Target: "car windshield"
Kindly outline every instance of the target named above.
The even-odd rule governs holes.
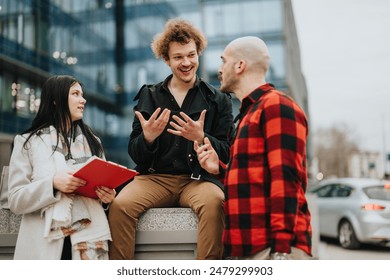
[[[374,199],[381,200],[385,200],[390,201],[390,186],[386,185],[380,185],[378,186],[373,186],[364,188],[364,191],[369,198]]]

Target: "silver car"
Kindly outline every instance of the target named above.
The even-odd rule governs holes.
[[[359,248],[361,243],[390,244],[390,181],[385,181],[377,179],[353,178],[339,178],[335,179],[324,180],[311,190],[312,193],[316,194],[316,202],[318,210],[319,222],[319,232],[321,236],[328,237],[338,238],[340,245],[345,248],[351,249],[355,249]]]

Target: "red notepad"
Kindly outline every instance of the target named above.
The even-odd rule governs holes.
[[[138,174],[136,170],[129,169],[121,165],[108,161],[106,161],[95,156],[88,160],[86,164],[72,175],[87,181],[86,185],[78,188],[75,193],[88,197],[94,198],[98,198],[96,194],[96,187],[101,186],[105,186],[113,189],[128,181]]]

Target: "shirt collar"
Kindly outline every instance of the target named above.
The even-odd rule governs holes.
[[[257,88],[243,99],[242,104],[240,108],[240,113],[242,113],[246,111],[249,106],[259,100],[263,95],[271,90],[275,89],[274,85],[270,83],[267,83],[262,85]]]

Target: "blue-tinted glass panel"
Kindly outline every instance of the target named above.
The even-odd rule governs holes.
[[[286,73],[285,68],[285,57],[284,44],[283,46],[281,42],[271,42],[266,44],[268,44],[271,60],[271,67],[269,75],[271,75],[270,79],[271,78],[274,78],[281,79],[285,78]]]
[[[207,36],[230,35],[258,33],[282,30],[283,18],[282,1],[268,0],[270,1],[241,1],[238,3],[226,3],[221,4],[217,2],[210,2],[210,5],[205,4],[204,13],[204,24]]]

